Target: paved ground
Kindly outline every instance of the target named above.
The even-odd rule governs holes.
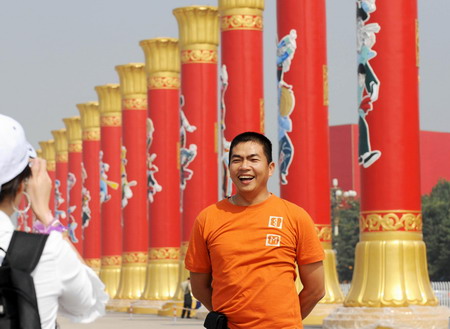
[[[186,319],[163,317],[152,315],[132,315],[121,313],[108,313],[107,315],[90,324],[74,324],[63,318],[59,319],[58,321],[62,329],[88,329],[92,328],[99,329],[120,329],[124,328],[143,329],[164,329],[199,328],[203,328],[203,320],[193,319]],[[305,327],[305,329],[319,329],[322,327]]]

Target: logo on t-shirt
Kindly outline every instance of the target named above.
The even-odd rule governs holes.
[[[270,216],[269,220],[268,227],[274,227],[272,228],[282,229],[283,219],[283,217],[271,216]]]
[[[280,246],[281,241],[281,237],[280,235],[272,234],[267,234],[266,237],[266,246]]]

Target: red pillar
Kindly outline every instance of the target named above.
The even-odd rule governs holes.
[[[77,116],[63,119],[66,127],[68,140],[68,166],[67,187],[68,195],[67,199],[68,209],[67,219],[68,223],[68,233],[71,241],[77,249],[80,254],[83,255],[82,224],[82,133],[80,117]]]
[[[355,269],[351,289],[345,301],[346,306],[360,306],[393,307],[413,305],[437,305],[437,300],[433,294],[428,275],[425,248],[422,238],[422,223],[420,189],[418,83],[418,30],[416,1],[402,0],[393,2],[375,1],[371,2],[357,1],[358,56],[359,150],[359,157],[361,168],[361,188],[360,241],[356,247]]]
[[[98,274],[100,270],[101,256],[101,228],[100,205],[100,170],[99,165],[100,143],[100,115],[97,102],[89,102],[81,104],[77,104],[81,118],[83,146],[83,163],[84,171],[82,175],[83,186],[82,191],[82,222],[84,243],[84,258],[87,264]]]
[[[277,69],[279,104],[279,153],[280,191],[282,197],[303,207],[311,216],[316,224],[325,225],[330,229],[330,196],[328,122],[326,43],[325,2],[321,0],[314,1],[298,0],[278,0],[277,5],[278,42],[277,51]]]
[[[181,67],[181,87],[183,98],[181,112],[181,143],[180,147],[181,171],[181,187],[183,191],[182,237],[181,258],[183,262],[193,223],[199,212],[208,205],[217,202],[218,197],[217,130],[217,49],[219,35],[218,30],[218,13],[216,7],[196,6],[179,8],[173,10],[179,26],[179,31]],[[181,279],[185,280],[187,272],[182,265],[182,274]]]
[[[264,0],[243,0],[238,2],[233,0],[219,0],[221,35],[221,78],[222,82],[221,101],[221,124],[222,166],[224,173],[222,184],[222,196],[230,196],[232,192],[232,186],[228,171],[228,151],[231,140],[237,135],[246,131],[252,131],[264,133],[264,107],[263,84],[264,79],[263,60],[263,20]]]
[[[179,164],[180,122],[179,104],[180,94],[180,61],[178,43],[178,39],[162,38],[157,38],[139,42],[145,53],[148,94],[148,115],[147,124],[148,192],[150,225],[148,253],[147,276],[145,288],[141,298],[147,300],[166,300],[171,299],[177,289],[179,264],[181,225],[180,200],[180,168]],[[142,310],[147,305],[143,301]],[[132,308],[136,310],[137,304]]]
[[[326,17],[324,0],[277,0],[278,43],[277,48],[277,78],[279,111],[278,118],[278,127],[280,190],[281,197],[299,205],[309,213],[314,221],[319,237],[327,255],[324,261],[326,294],[320,303],[341,303],[343,299],[337,276],[335,254],[332,249],[329,158],[328,105],[326,43]],[[326,315],[331,309],[326,312],[320,311]]]
[[[123,141],[122,166],[122,182],[123,196],[122,200],[123,214],[123,246],[121,275],[118,290],[115,298],[124,300],[120,307],[127,309],[133,299],[139,299],[144,288],[147,259],[148,237],[147,184],[147,151],[146,147],[147,127],[147,90],[144,64],[134,63],[115,67],[120,79],[120,88],[122,100],[122,137]]]
[[[56,163],[56,156],[55,145],[54,140],[49,140],[47,141],[39,142],[40,147],[41,146],[43,158],[46,160],[47,166],[47,171],[52,181],[54,186],[55,179]],[[55,210],[55,197],[54,188],[50,196],[49,206],[50,210],[51,210],[53,214]]]
[[[110,297],[113,298],[117,292],[120,276],[122,245],[122,222],[121,201],[122,197],[121,184],[121,148],[122,126],[121,101],[120,88],[118,84],[109,84],[95,87],[99,101],[101,136],[100,171],[100,195],[102,224],[101,228],[102,242],[102,251],[100,277],[105,284],[105,288]]]
[[[67,219],[67,186],[68,164],[68,145],[67,140],[66,129],[61,129],[51,131],[55,141],[56,161],[55,180],[55,217],[59,219],[66,226],[68,222]]]

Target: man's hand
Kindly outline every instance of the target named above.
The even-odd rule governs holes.
[[[190,272],[190,277],[192,292],[193,296],[205,306],[209,311],[213,311],[212,302],[212,289],[211,285],[212,279],[211,273],[202,273]]]
[[[319,262],[313,263],[299,266],[299,272],[301,281],[303,285],[303,288],[299,295],[299,300],[301,309],[301,313],[302,319],[305,319],[313,309],[318,302],[324,297],[325,293],[324,273],[322,260]]]

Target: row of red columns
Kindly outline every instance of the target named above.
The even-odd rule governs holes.
[[[177,41],[172,39],[154,39],[141,42],[146,56],[146,64],[129,64],[116,67],[120,78],[120,87],[107,87],[120,90],[121,104],[114,114],[107,113],[103,92],[105,87],[97,87],[102,115],[94,103],[79,104],[82,130],[84,167],[76,181],[83,181],[82,222],[85,244],[83,255],[92,267],[100,269],[100,258],[103,265],[122,265],[116,298],[124,300],[138,299],[142,294],[144,299],[158,299],[161,295],[151,281],[166,260],[183,259],[193,222],[200,210],[218,199],[218,164],[219,152],[222,164],[221,197],[233,194],[227,173],[226,155],[231,138],[244,131],[264,132],[263,71],[262,40],[264,1],[242,1],[220,0],[219,8],[199,6],[174,9],[174,14],[178,22],[180,34],[178,58],[172,54],[178,51]],[[417,52],[417,16],[415,4],[406,5],[408,16],[403,20],[405,29],[396,31],[399,23],[389,14],[391,7],[375,6],[375,1],[357,1],[358,35],[358,69],[360,85],[358,92],[360,123],[360,160],[363,190],[361,207],[362,233],[375,231],[368,228],[374,217],[383,217],[387,212],[415,218],[414,233],[421,230],[418,151]],[[338,286],[333,255],[331,251],[330,186],[328,145],[328,91],[326,49],[325,1],[277,0],[278,31],[277,60],[280,188],[281,196],[304,207],[315,220],[316,228],[327,254],[325,262],[327,291],[324,303],[340,303],[343,298]],[[220,110],[220,127],[217,118],[217,55],[219,12],[222,48]],[[68,170],[62,163],[63,156],[57,157],[55,180],[63,179],[64,172],[81,171],[70,161],[78,161],[70,145]],[[75,215],[70,203],[60,210],[70,213],[66,220],[70,224],[70,215]],[[107,189],[102,196],[102,206],[97,194],[106,185]],[[117,234],[123,222],[123,245]],[[395,49],[401,56],[386,58]],[[179,281],[187,277],[180,266]],[[403,231],[407,228],[403,226],[392,231]],[[55,169],[49,163],[49,172]],[[380,88],[381,82],[388,87]],[[99,160],[100,148],[103,154]]]

